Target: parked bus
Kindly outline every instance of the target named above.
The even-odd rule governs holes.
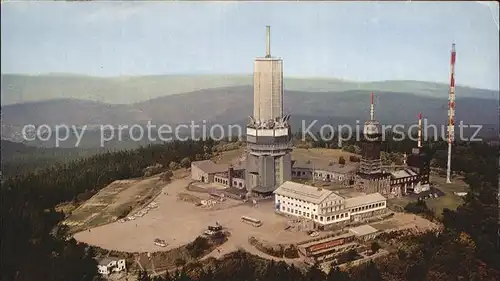
[[[249,224],[255,227],[259,227],[263,224],[262,223],[261,221],[250,217],[244,216],[241,217],[242,221],[243,222]]]

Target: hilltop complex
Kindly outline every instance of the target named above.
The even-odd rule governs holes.
[[[217,164],[209,160],[193,162],[191,166],[192,180],[225,186],[229,193],[238,194],[239,198],[275,196],[276,211],[286,214],[308,219],[321,229],[333,224],[342,223],[376,215],[386,210],[386,198],[398,197],[412,193],[417,194],[430,189],[429,182],[430,164],[421,147],[421,114],[419,118],[419,143],[400,170],[389,171],[382,166],[381,156],[382,136],[379,122],[375,120],[373,92],[371,96],[370,117],[364,124],[361,146],[361,158],[359,164],[327,162],[295,161],[291,159],[292,146],[291,141],[290,115],[283,114],[283,62],[281,58],[272,57],[270,53],[270,30],[267,26],[266,56],[254,59],[254,109],[246,131],[246,152],[241,158],[229,165]],[[358,195],[349,198],[330,190],[292,182],[291,180],[316,180],[322,183],[333,183],[341,187],[353,189]]]

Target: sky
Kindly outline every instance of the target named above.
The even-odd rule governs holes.
[[[455,41],[457,50],[456,73],[456,84],[498,90],[499,86],[499,39],[497,3],[458,2],[318,2],[314,3],[298,2],[129,2],[69,2],[3,1],[1,12],[1,72],[27,74],[68,73],[98,76],[189,74],[251,74],[253,70],[253,58],[265,55],[265,25],[271,25],[271,54],[284,59],[284,77],[325,77],[359,81],[410,80],[449,82],[451,44]]]

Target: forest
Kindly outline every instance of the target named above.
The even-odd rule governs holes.
[[[293,280],[315,281],[330,280],[499,280],[500,260],[498,210],[498,149],[485,143],[456,143],[454,151],[453,170],[464,174],[465,180],[470,186],[470,190],[463,203],[457,210],[445,210],[442,219],[443,228],[442,232],[403,236],[397,238],[401,245],[395,253],[376,261],[357,267],[335,268],[327,276],[315,266],[306,271],[286,264],[263,260],[243,252],[235,252],[220,260],[209,260],[203,263],[186,264],[182,269],[164,276],[150,277],[144,271],[140,275],[140,280],[194,280],[198,281]],[[64,214],[57,212],[55,208],[58,204],[78,200],[80,194],[91,191],[95,192],[115,180],[142,176],[144,168],[158,163],[167,168],[172,161],[179,163],[186,158],[190,161],[208,158],[217,142],[210,140],[167,143],[142,147],[138,149],[104,153],[55,164],[39,169],[3,175],[1,189],[2,203],[0,207],[2,216],[1,270],[2,280],[30,281],[35,280],[99,280],[92,248],[69,237],[66,229],[57,224],[64,218]],[[446,142],[425,142],[425,148],[438,165],[444,168],[445,163],[442,151],[446,150]],[[388,152],[408,151],[415,144],[410,143],[386,143],[384,150]]]

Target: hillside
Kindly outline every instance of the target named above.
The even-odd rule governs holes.
[[[86,157],[105,152],[107,150],[94,147],[95,148],[77,148],[73,147],[61,148],[45,148],[28,146],[22,143],[18,143],[5,140],[1,140],[0,146],[1,154],[0,168],[4,176],[18,175],[25,173],[33,172],[41,169],[49,167],[57,163],[64,164],[79,158]]]
[[[191,121],[200,122],[205,119],[208,123],[230,124],[246,120],[252,111],[252,88],[248,86],[239,86],[196,91],[179,95],[171,95],[129,105],[113,105],[97,102],[64,99],[2,106],[2,126],[7,127],[18,127],[28,124],[64,124],[80,126],[86,124],[145,124],[149,119],[155,124],[168,124],[173,125]],[[315,92],[285,91],[284,110],[294,116],[307,116],[311,118],[330,119],[336,123],[355,123],[356,119],[362,122],[368,117],[369,92],[363,91],[327,92]],[[424,96],[401,92],[377,93],[375,116],[382,122],[389,124],[410,124],[414,122],[419,111],[432,123],[443,124],[446,120],[447,99]],[[465,124],[498,124],[496,101],[491,99],[465,98],[458,97],[457,102],[457,120],[463,120]]]
[[[1,74],[1,91],[2,105],[64,98],[97,101],[114,104],[130,104],[164,96],[214,88],[238,86],[252,86],[252,75],[165,75],[149,76],[104,78],[85,76],[58,74],[41,75],[37,76],[9,74]],[[356,82],[342,80],[331,78],[299,78],[285,77],[285,89],[290,91],[315,92],[373,91],[378,92],[407,92],[432,97],[447,97],[448,91],[448,85],[439,83],[416,81],[398,81]],[[463,87],[458,86],[456,90],[457,96],[463,97],[486,98],[498,98],[498,92],[488,90]]]

